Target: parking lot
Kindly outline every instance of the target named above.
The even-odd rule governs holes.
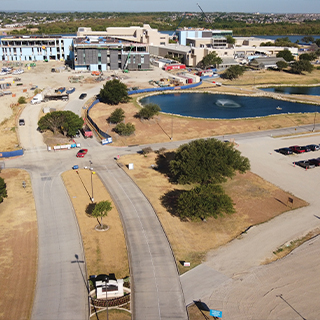
[[[212,309],[222,310],[225,319],[298,319],[297,310],[307,319],[317,319],[320,297],[314,293],[320,284],[320,278],[315,275],[320,273],[319,263],[320,249],[318,238],[311,240],[284,258],[268,265],[260,265],[266,258],[271,257],[277,248],[303,236],[309,231],[320,228],[319,208],[320,202],[319,192],[320,170],[298,170],[294,163],[306,159],[306,154],[294,154],[286,156],[274,151],[285,146],[316,144],[320,139],[320,135],[316,133],[311,133],[307,135],[278,138],[271,137],[245,138],[236,140],[239,150],[250,159],[252,171],[266,180],[299,197],[309,202],[309,206],[285,213],[264,224],[253,227],[240,238],[233,241],[227,245],[209,253],[205,266],[211,268],[214,273],[229,277],[229,279],[222,279],[222,283],[212,284],[211,294],[202,300]],[[310,158],[320,157],[320,151],[309,152]],[[288,305],[285,301],[292,304],[293,308]]]

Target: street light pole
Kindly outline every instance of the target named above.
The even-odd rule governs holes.
[[[93,168],[91,166],[92,166],[92,162],[93,161],[89,160],[90,166],[91,176],[91,183],[92,195],[91,199],[92,203],[94,202],[93,189],[93,176],[92,178],[93,174]]]

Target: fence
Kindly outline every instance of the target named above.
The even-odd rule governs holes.
[[[128,91],[128,95],[143,93],[149,92],[164,91],[168,91],[181,90],[194,88],[199,86],[203,83],[202,82],[201,80],[200,82],[187,85],[183,86],[173,87],[165,87],[149,88],[136,90]]]
[[[23,149],[21,149],[17,150],[8,152],[0,152],[0,158],[8,158],[13,157],[20,156],[24,154]]]
[[[99,101],[100,103],[99,99],[98,99],[94,101],[88,109],[87,114],[87,118],[95,129],[100,135],[106,139],[110,139],[111,137],[110,135],[101,130],[98,126],[93,120],[90,116],[89,113],[89,112],[93,106],[97,104]]]

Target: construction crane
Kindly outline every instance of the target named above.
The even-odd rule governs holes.
[[[198,6],[204,15],[207,21],[210,25],[212,24],[210,20],[203,10],[202,9],[199,4],[198,2],[197,4]]]
[[[130,50],[127,56],[125,63],[123,67],[123,71],[124,73],[128,73],[129,71],[127,68],[129,61],[131,52],[134,47],[134,46],[131,45]]]
[[[176,30],[177,30],[184,19],[186,15],[186,12],[185,12],[182,17],[177,27],[176,28],[176,29],[172,35],[173,40],[176,36]]]

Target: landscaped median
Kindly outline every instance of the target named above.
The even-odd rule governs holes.
[[[81,234],[85,253],[88,278],[92,275],[107,274],[114,273],[117,279],[125,278],[129,276],[129,268],[126,245],[121,221],[117,210],[99,177],[94,171],[87,169],[69,170],[61,175],[75,211]],[[109,226],[103,231],[99,231],[97,218],[92,217],[91,214],[95,204],[103,201],[107,201],[111,202],[112,209],[109,211],[107,216],[103,218],[103,224]],[[125,313],[118,311],[121,313],[114,312],[110,312],[110,319],[130,319],[130,313]],[[91,307],[91,315],[101,309],[98,300],[94,299],[90,301],[96,305]],[[99,313],[99,319],[105,319],[106,315]],[[126,307],[130,310],[130,300]],[[97,316],[92,315],[94,320]],[[123,302],[127,303],[127,299]]]
[[[88,169],[81,169],[77,170],[71,170],[62,174],[62,177],[76,214],[82,237],[85,253],[88,276],[94,275],[114,273],[118,279],[129,276],[129,269],[126,245],[121,221],[117,210],[103,184],[99,178],[99,176]],[[112,203],[112,209],[108,214],[108,216],[103,218],[103,222],[110,228],[106,231],[96,231],[95,228],[98,224],[97,219],[89,215],[93,205],[91,199],[94,198],[94,203],[107,200]]]

